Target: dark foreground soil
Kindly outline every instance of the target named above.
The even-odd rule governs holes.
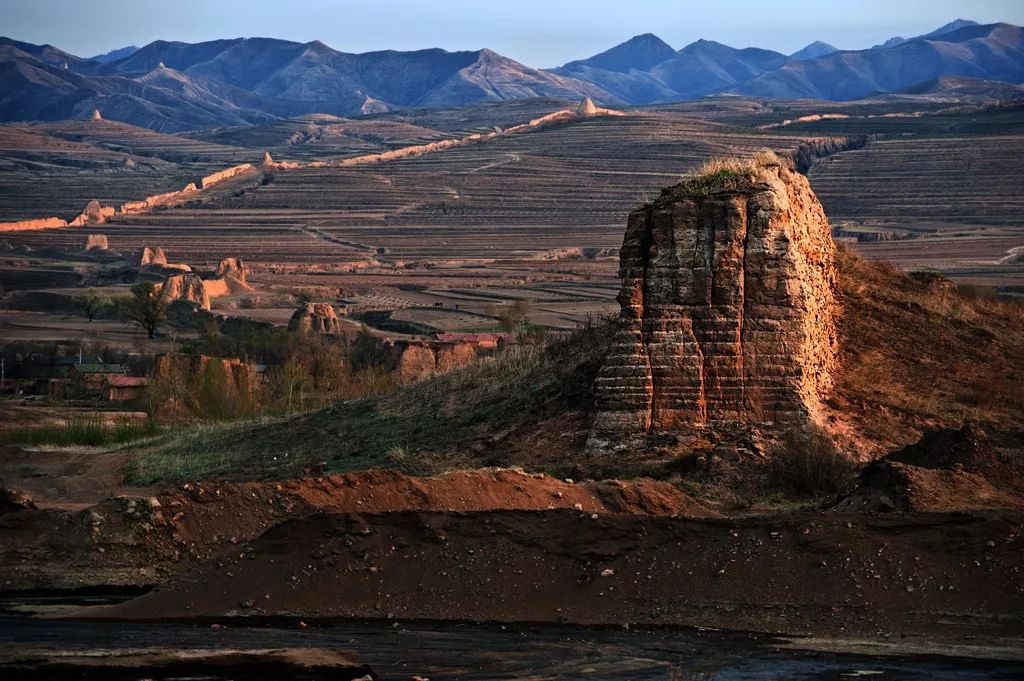
[[[933,640],[989,640],[1024,636],[1024,513],[1010,511],[967,514],[895,514],[797,513],[735,519],[697,519],[555,510],[458,513],[322,514],[280,523],[239,552],[204,563],[159,589],[129,602],[92,611],[93,617],[142,619],[247,616],[375,618],[622,625],[686,625],[810,635],[884,637],[917,636]]]
[[[43,592],[88,595],[116,589],[150,593],[118,605],[87,608],[74,616],[140,620],[231,618],[317,623],[332,619],[562,624],[641,627],[690,626],[832,638],[1012,647],[1024,641],[1024,513],[1020,483],[1020,437],[1012,433],[995,439],[974,428],[941,431],[866,467],[854,492],[816,510],[723,513],[707,507],[670,484],[648,479],[573,482],[515,470],[487,469],[423,478],[376,470],[279,482],[193,483],[150,497],[116,497],[86,509],[36,508],[25,495],[9,491],[0,500],[0,590],[15,600]]]
[[[69,651],[41,648],[0,648],[0,672],[23,681],[107,681],[125,679],[214,679],[229,678],[233,681],[261,681],[265,679],[294,679],[310,681],[371,681],[377,678],[369,666],[359,664],[354,653],[310,648],[296,649],[197,649],[189,650],[153,649]]]
[[[424,511],[429,512],[578,509],[582,512],[701,517],[717,514],[669,484],[648,479],[575,483],[513,470],[495,469],[458,472],[420,479],[391,471],[376,470],[271,483],[193,483],[150,497],[119,496],[84,509],[35,508],[18,492],[0,507],[0,590],[17,591],[160,585],[194,564],[245,551],[248,543],[276,524],[323,513]]]

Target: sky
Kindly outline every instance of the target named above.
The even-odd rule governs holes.
[[[488,48],[533,67],[551,67],[598,53],[637,34],[653,32],[677,49],[701,37],[738,47],[755,46],[790,53],[817,39],[844,49],[864,49],[895,35],[910,36],[926,33],[955,18],[965,18],[984,23],[1003,21],[1024,26],[1024,0],[706,0],[101,0],[0,0],[0,35],[38,44],[48,43],[84,58],[132,44],[141,46],[158,39],[194,42],[219,38],[264,36],[306,42],[317,39],[345,53],[386,49],[409,50],[434,47],[456,50]]]

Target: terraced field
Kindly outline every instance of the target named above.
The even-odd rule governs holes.
[[[113,205],[177,189],[201,176],[241,161],[258,161],[261,155],[253,150],[194,141],[112,121],[99,120],[0,126],[0,222],[53,216],[67,218],[78,214],[89,200],[98,199],[105,204]]]
[[[323,160],[377,152],[450,138],[453,134],[401,121],[364,119],[348,119],[322,114],[316,114],[278,121],[265,126],[226,128],[199,132],[192,135],[193,139],[252,149],[261,149],[290,160]]]
[[[801,127],[827,123],[830,135],[867,131],[873,136],[866,148],[818,160],[808,174],[839,232],[871,256],[890,259],[907,268],[936,268],[963,280],[1006,286],[1024,285],[1024,264],[1010,250],[1024,246],[1020,176],[1024,177],[1024,135],[1015,134],[1002,109],[970,116],[980,134],[941,133],[925,118],[878,118],[880,111],[904,113],[919,100],[886,109],[878,103],[854,103],[846,108],[874,118],[851,118],[764,128],[782,119],[820,110],[819,103],[761,103],[747,99],[711,99],[615,116],[589,118],[368,166],[273,169],[259,184],[251,178],[218,188],[192,203],[142,215],[122,216],[98,229],[107,235],[112,249],[128,252],[147,246],[163,246],[171,260],[209,268],[226,255],[242,257],[253,267],[252,281],[262,292],[312,290],[388,326],[458,331],[496,330],[496,310],[515,300],[527,301],[529,322],[561,329],[615,309],[617,251],[628,211],[710,157],[762,149],[793,150],[807,138]],[[531,120],[567,105],[554,99],[459,109],[392,113],[354,121],[316,115],[254,128],[210,130],[173,148],[176,138],[104,122],[97,133],[86,123],[33,126],[7,135],[36,135],[55,159],[94,155],[103,172],[58,169],[38,191],[4,186],[9,206],[39,216],[41,205],[62,205],[53,196],[58,187],[69,207],[79,211],[84,193],[102,190],[109,174],[130,199],[144,195],[145,179],[179,186],[186,175],[239,160],[256,160],[268,149],[279,160],[337,158],[494,129]],[[79,248],[83,238],[80,228],[15,235],[20,244]],[[238,314],[280,322],[288,310],[239,305],[229,300],[216,303]],[[878,132],[893,122],[923,128],[897,136]],[[128,158],[137,159],[130,172],[118,167]],[[690,117],[700,114],[729,124]]]
[[[862,150],[846,152],[821,161],[809,172],[812,183],[835,227],[882,235],[883,239],[859,244],[868,256],[894,261],[910,269],[932,268],[961,280],[1008,286],[1024,286],[1024,262],[1010,253],[1024,244],[1024,135],[996,136],[952,136],[876,140]]]

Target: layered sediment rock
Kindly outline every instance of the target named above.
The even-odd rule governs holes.
[[[593,446],[655,433],[695,434],[702,431],[746,426],[791,427],[822,420],[822,399],[831,389],[837,351],[834,250],[826,215],[805,178],[770,153],[753,162],[712,170],[664,191],[658,200],[631,213],[620,257],[622,326],[596,382],[597,411],[591,441]]]
[[[326,334],[336,335],[341,333],[341,322],[332,305],[325,303],[308,303],[295,311],[288,324],[288,330],[307,333]]]

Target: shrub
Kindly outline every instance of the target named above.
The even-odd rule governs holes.
[[[775,486],[796,495],[816,498],[835,496],[848,491],[854,482],[855,464],[838,449],[828,437],[816,430],[790,430],[785,433],[781,442],[773,449],[770,479]]]

